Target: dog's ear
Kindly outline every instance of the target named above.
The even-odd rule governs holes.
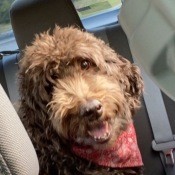
[[[19,64],[20,69],[19,74],[19,85],[21,96],[24,99],[29,101],[26,103],[36,106],[32,103],[36,103],[39,105],[47,105],[51,97],[52,92],[55,81],[56,78],[59,65],[59,60],[55,61],[55,60],[50,58],[43,54],[33,51],[34,47],[30,46],[26,50]]]
[[[105,64],[101,64],[102,70],[107,70],[107,74],[110,75],[111,75],[118,81],[120,85],[124,95],[130,107],[131,112],[134,113],[135,109],[140,107],[140,98],[143,92],[143,81],[141,75],[141,73],[139,67],[133,64],[122,56],[118,54],[115,53],[115,51],[106,45],[103,45],[103,53],[105,60]]]
[[[131,62],[119,55],[117,55],[118,57],[117,65],[119,69],[119,72],[120,76],[118,76],[119,81],[123,90],[126,99],[127,99],[130,106],[131,111],[134,112],[136,108],[140,107],[140,96],[142,95],[143,91],[143,81],[141,75],[140,69],[135,65],[131,63]]]

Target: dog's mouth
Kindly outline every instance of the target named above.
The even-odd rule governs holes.
[[[89,136],[96,142],[99,143],[103,143],[108,141],[110,137],[111,133],[111,128],[110,124],[106,121],[102,121],[100,122],[89,129],[88,132]]]

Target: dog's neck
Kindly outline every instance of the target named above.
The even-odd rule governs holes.
[[[91,148],[93,147],[79,145],[75,144],[72,146],[72,150],[76,155],[93,162],[96,164],[103,166],[115,168],[121,168],[138,167],[143,166],[142,158],[138,147],[137,142],[136,133],[133,124],[130,124],[127,129],[126,131],[122,132],[122,133],[117,139],[113,147],[109,148],[110,149],[98,150]]]

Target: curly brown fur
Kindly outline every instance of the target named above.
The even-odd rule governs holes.
[[[91,34],[84,32],[72,27],[62,29],[57,26],[52,34],[46,32],[36,36],[35,40],[31,46],[26,47],[23,58],[20,63],[20,71],[19,75],[20,83],[21,105],[19,113],[33,143],[37,153],[39,160],[41,175],[83,175],[100,174],[119,175],[142,174],[141,168],[125,169],[116,169],[101,167],[78,157],[71,152],[71,146],[72,142],[76,142],[89,145],[97,149],[102,149],[113,144],[118,136],[132,120],[132,116],[135,111],[140,105],[140,96],[143,90],[143,84],[138,67],[132,64],[128,60],[117,54],[101,40],[96,38]],[[108,139],[104,144],[100,144],[88,135],[92,128],[97,126],[99,122],[107,122],[110,127],[110,135]],[[92,115],[88,117],[81,112],[89,101],[94,99],[100,103],[100,115]]]

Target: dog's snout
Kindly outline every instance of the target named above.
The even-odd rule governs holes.
[[[97,100],[89,100],[91,101],[87,101],[84,105],[83,104],[80,110],[80,115],[83,116],[91,118],[96,118],[96,119],[100,117],[101,116],[103,111],[102,108],[102,104]]]

